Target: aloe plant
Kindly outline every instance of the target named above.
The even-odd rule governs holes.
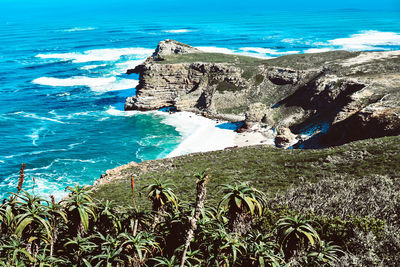
[[[251,218],[256,215],[262,215],[264,201],[264,194],[256,189],[251,187],[249,187],[247,183],[240,183],[242,184],[228,185],[221,185],[224,189],[224,195],[220,202],[218,207],[220,207],[223,202],[228,201],[228,206],[229,220],[228,224],[231,231],[240,235],[245,233],[250,230]]]
[[[311,224],[312,222],[311,220],[307,220],[303,215],[297,215],[293,217],[286,217],[282,218],[277,221],[276,226],[278,233],[278,237],[281,248],[285,253],[287,259],[292,257],[304,247],[310,246],[315,246],[320,244],[320,239],[318,234],[315,230]]]
[[[310,252],[307,256],[307,262],[309,266],[318,266],[327,265],[334,266],[338,263],[340,255],[344,254],[344,253],[339,246],[335,245],[331,242],[329,242],[321,241],[320,245],[314,250]]]
[[[86,187],[80,187],[78,183],[75,187],[68,187],[65,189],[70,191],[69,197],[61,202],[66,208],[66,213],[69,221],[72,225],[71,229],[76,229],[76,233],[82,235],[89,230],[89,227],[91,219],[95,220],[97,217],[95,210],[96,208],[91,197],[90,196]]]

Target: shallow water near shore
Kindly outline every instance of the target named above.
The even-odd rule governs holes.
[[[139,76],[124,74],[126,70],[135,66],[151,54],[159,41],[169,38],[178,40],[208,51],[248,55],[265,58],[289,54],[327,51],[336,49],[357,50],[388,50],[400,49],[400,18],[397,12],[334,11],[325,13],[297,13],[279,12],[264,14],[241,15],[237,14],[204,14],[193,17],[184,15],[162,16],[149,14],[134,16],[121,15],[88,17],[30,17],[23,14],[6,14],[0,17],[0,118],[0,196],[4,197],[7,191],[15,191],[21,163],[26,163],[26,178],[25,189],[32,189],[32,176],[36,179],[35,193],[53,194],[60,198],[64,193],[64,188],[75,183],[90,184],[108,169],[133,161],[137,162],[185,153],[221,148],[232,145],[232,130],[216,128],[216,124],[206,120],[191,120],[184,116],[170,116],[162,112],[130,113],[122,112],[125,98],[134,94]],[[210,138],[223,140],[218,147],[212,141],[206,148],[197,141],[209,133],[214,133]]]

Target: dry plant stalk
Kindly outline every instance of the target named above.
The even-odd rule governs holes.
[[[185,242],[184,250],[183,252],[180,266],[183,267],[185,263],[187,251],[190,245],[190,243],[194,236],[194,233],[197,228],[197,221],[199,220],[204,204],[206,197],[206,185],[208,181],[209,177],[209,175],[208,174],[204,174],[204,176],[199,179],[197,183],[196,192],[197,190],[196,199],[195,210],[194,214],[189,220],[189,229],[186,235]]]
[[[27,164],[23,163],[20,170],[19,180],[17,188],[17,193],[21,193],[19,192],[21,191],[24,179],[24,170],[26,165]]]

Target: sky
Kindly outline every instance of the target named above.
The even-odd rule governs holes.
[[[0,9],[7,10],[7,9],[16,10],[35,10],[46,9],[60,11],[68,9],[77,11],[90,9],[107,11],[116,10],[129,10],[129,9],[158,12],[163,10],[174,11],[202,11],[223,10],[227,11],[256,10],[326,10],[356,8],[366,10],[400,10],[400,0],[337,0],[333,1],[309,0],[286,0],[282,1],[258,0],[203,0],[199,1],[181,0],[0,0]]]
[[[398,12],[400,17],[400,0],[336,0],[332,1],[316,0],[285,0],[281,1],[261,0],[202,0],[198,1],[188,0],[0,0],[0,23],[23,19],[24,20],[33,22],[38,21],[44,18],[54,20],[63,20],[67,18],[72,19],[85,17],[89,19],[99,17],[112,19],[116,16],[121,17],[146,17],[147,14],[170,17],[178,14],[188,16],[200,14],[203,15],[225,15],[234,14],[253,15],[264,14],[270,12],[310,12],[337,10],[355,9],[363,11],[374,10],[391,11]]]

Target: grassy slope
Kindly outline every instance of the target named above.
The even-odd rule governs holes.
[[[269,194],[283,191],[300,180],[315,181],[321,178],[339,174],[351,179],[356,179],[371,174],[385,174],[390,176],[400,173],[400,136],[355,142],[338,147],[318,150],[283,150],[265,146],[246,147],[206,153],[198,153],[174,158],[143,162],[135,167],[122,171],[123,179],[115,180],[98,188],[93,197],[99,199],[108,199],[125,206],[131,204],[130,185],[130,176],[135,175],[135,187],[137,191],[151,182],[153,178],[160,179],[170,179],[175,186],[174,190],[181,200],[194,200],[195,188],[193,175],[197,172],[208,169],[212,177],[208,187],[208,200],[210,204],[216,204],[220,199],[221,195],[217,185],[225,183],[232,184],[236,181],[248,181],[254,186]],[[143,207],[150,206],[143,193],[139,198],[138,204]]]

